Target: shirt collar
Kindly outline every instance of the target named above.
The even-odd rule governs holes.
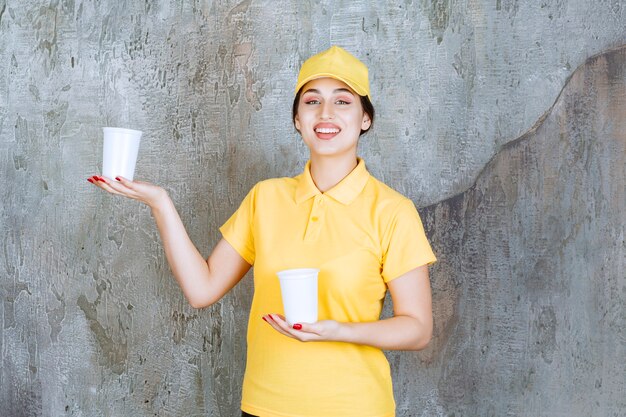
[[[352,203],[364,188],[370,176],[362,159],[358,158],[357,166],[343,179],[339,183],[329,190],[323,193],[345,205]],[[310,172],[310,160],[306,165],[303,173],[296,177],[297,183],[295,197],[296,204],[299,204],[319,194],[322,194],[313,181]]]

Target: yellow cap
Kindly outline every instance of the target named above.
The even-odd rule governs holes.
[[[358,59],[343,49],[337,46],[332,46],[330,49],[315,55],[306,60],[301,67],[295,90],[295,94],[308,82],[315,79],[327,77],[333,78],[343,82],[358,94],[362,96],[367,96],[371,99],[370,95],[368,75],[368,68]]]

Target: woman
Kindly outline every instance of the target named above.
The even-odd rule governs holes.
[[[140,200],[150,206],[163,240],[166,255],[174,275],[191,305],[199,309],[213,304],[232,288],[254,266],[254,294],[248,326],[248,350],[242,397],[242,416],[335,416],[384,417],[396,415],[389,366],[381,349],[418,350],[426,346],[432,334],[431,294],[427,265],[435,261],[417,212],[412,202],[369,175],[362,160],[357,157],[358,138],[372,126],[375,111],[371,105],[367,67],[344,49],[333,47],[305,61],[299,74],[293,109],[293,122],[311,153],[303,173],[293,178],[278,178],[258,182],[244,199],[240,207],[220,229],[223,237],[205,262],[190,240],[171,200],[162,188],[143,182],[93,177],[88,180],[109,192]],[[319,321],[315,323],[296,323],[290,327],[281,314],[282,306],[277,271],[300,267],[319,268]],[[379,319],[387,288],[393,301],[394,317],[383,320]]]

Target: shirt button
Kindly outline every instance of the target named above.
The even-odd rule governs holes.
[[[314,222],[315,222],[319,219],[317,218],[319,217],[315,216],[310,219]]]

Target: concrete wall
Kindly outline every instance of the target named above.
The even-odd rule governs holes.
[[[138,203],[105,196],[84,180],[100,170],[101,126],[122,125],[145,131],[136,177],[161,184],[170,191],[195,243],[205,255],[219,238],[217,227],[231,214],[252,184],[267,177],[293,175],[301,170],[308,154],[290,124],[290,103],[298,67],[305,58],[335,43],[344,46],[370,65],[373,96],[378,115],[374,131],[362,138],[361,153],[376,176],[412,198],[419,207],[440,262],[432,270],[436,327],[434,340],[424,352],[390,352],[399,416],[596,416],[624,415],[626,334],[624,258],[626,119],[626,33],[626,7],[621,1],[375,1],[243,2],[173,1],[145,2],[0,0],[0,357],[0,410],[7,416],[63,416],[236,415],[245,356],[245,327],[253,288],[247,278],[217,305],[201,311],[189,308],[171,277],[150,212]]]

